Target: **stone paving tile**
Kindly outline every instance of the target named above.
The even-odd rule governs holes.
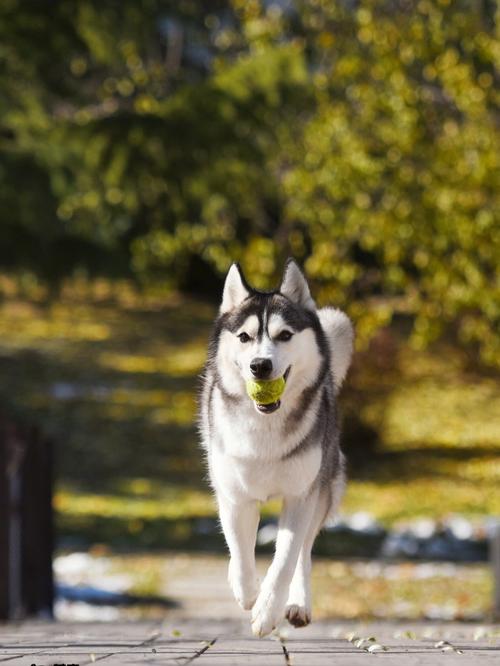
[[[70,625],[54,623],[37,623],[17,626],[7,625],[0,628],[0,662],[7,662],[6,666],[21,664],[43,666],[55,664],[83,664],[120,659],[121,663],[163,663],[167,662],[176,663],[186,662],[198,653],[200,646],[200,641],[164,637],[159,623],[118,623],[85,625],[80,624]]]
[[[199,666],[258,666],[262,665],[277,666],[284,666],[285,663],[283,649],[278,641],[267,639],[262,640],[252,639],[230,638],[223,638],[218,640],[198,658]]]
[[[422,664],[450,666],[460,665],[500,664],[500,626],[451,623],[438,624],[381,622],[376,623],[320,622],[302,630],[282,630],[279,638],[258,640],[252,637],[247,621],[215,620],[178,620],[160,623],[144,622],[75,624],[34,622],[0,625],[0,666],[51,666],[55,664],[77,664],[81,666],[97,663],[107,666],[142,664],[167,664],[203,666],[319,666],[357,666],[375,659],[391,665],[416,666]],[[373,653],[368,650],[378,644]]]

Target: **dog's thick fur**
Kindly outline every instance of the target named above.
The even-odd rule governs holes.
[[[206,451],[210,479],[216,495],[221,523],[230,552],[228,579],[236,599],[244,609],[252,609],[252,630],[257,637],[269,634],[285,616],[295,626],[305,626],[311,619],[310,577],[312,545],[319,530],[335,511],[344,488],[344,460],[339,445],[339,428],[336,409],[336,396],[349,367],[353,344],[353,327],[345,314],[334,308],[317,309],[304,277],[294,260],[288,260],[279,290],[271,292],[256,291],[248,285],[238,265],[232,264],[226,279],[220,311],[213,330],[203,380],[199,421],[203,444]],[[260,587],[257,580],[254,551],[259,517],[259,503],[280,495],[283,501],[274,559]],[[285,376],[286,386],[280,400],[270,406],[254,404],[246,393],[245,384],[247,380],[263,377],[257,360],[266,359],[267,379]]]

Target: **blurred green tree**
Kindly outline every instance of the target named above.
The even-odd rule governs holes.
[[[486,362],[495,363],[500,356],[497,332],[500,321],[498,196],[499,174],[498,106],[499,10],[494,3],[398,0],[218,1],[125,0],[121,2],[6,0],[0,5],[0,206],[5,215],[0,231],[0,262],[7,268],[27,267],[55,283],[81,265],[91,272],[123,273],[184,288],[198,287],[223,274],[232,259],[239,259],[253,281],[264,288],[275,283],[286,254],[296,255],[315,284],[319,299],[345,306],[356,319],[361,340],[400,312],[413,320],[413,341],[420,346],[451,327],[462,342],[476,344]]]
[[[276,185],[263,169],[267,154],[278,149],[273,130],[275,112],[298,106],[306,77],[300,51],[285,44],[274,50],[269,62],[265,54],[233,60],[244,46],[233,45],[238,20],[228,3],[152,0],[101,3],[91,0],[44,3],[9,0],[0,7],[0,84],[5,94],[0,108],[3,161],[0,188],[0,204],[8,214],[2,233],[2,263],[7,266],[26,266],[55,282],[79,265],[92,272],[131,272],[149,279],[161,279],[175,286],[183,285],[197,256],[221,272],[227,267],[227,257],[240,248],[253,228],[265,223],[267,201],[274,202]],[[233,53],[227,67],[217,60],[221,50]]]
[[[305,49],[312,62],[315,111],[303,125],[299,140],[290,149],[289,168],[283,179],[286,223],[296,232],[298,246],[307,248],[306,269],[321,285],[321,298],[351,304],[351,312],[364,320],[360,330],[369,333],[375,321],[389,321],[396,311],[414,316],[413,339],[420,346],[441,333],[444,327],[454,327],[460,340],[479,344],[486,362],[498,362],[500,355],[498,332],[500,321],[499,266],[500,262],[498,101],[499,11],[495,5],[486,3],[410,1],[335,3],[318,1],[301,4],[300,20],[305,38]]]

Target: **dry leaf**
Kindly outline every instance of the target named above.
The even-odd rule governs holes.
[[[382,651],[386,651],[389,649],[388,648],[378,643],[374,643],[369,646],[370,647],[365,648],[367,652],[373,653],[375,652]]]

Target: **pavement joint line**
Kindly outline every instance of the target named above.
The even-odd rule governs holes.
[[[36,652],[24,653],[19,654],[14,656],[10,655],[9,656],[0,658],[0,662],[6,662],[11,660],[15,658],[30,657],[34,656],[35,657],[41,656],[45,655],[50,654],[50,648],[44,647],[43,649]],[[4,647],[6,646],[1,646]]]
[[[281,638],[280,637],[280,641],[284,656],[286,666],[291,666],[292,662],[290,654],[285,644],[285,641]]]
[[[193,655],[185,661],[179,662],[183,664],[183,666],[187,666],[187,665],[192,663],[193,661],[199,657],[211,647],[214,645],[217,640],[217,636],[210,641],[207,641],[205,645]]]
[[[153,630],[148,638],[140,642],[133,647],[145,647],[153,644],[161,635],[160,624],[157,629]],[[90,659],[86,661],[82,662],[82,666],[100,661],[113,656],[120,653],[115,651],[115,652],[108,653],[97,656],[90,652]]]
[[[161,635],[161,623],[158,623],[155,629],[150,632],[150,636],[137,644],[137,645],[133,647],[147,647],[152,645]],[[108,656],[112,656],[119,653],[112,653],[111,655],[107,654],[104,658]],[[91,661],[97,661],[97,658]]]
[[[0,658],[0,662],[5,662],[13,659],[20,658],[21,658],[28,655],[23,654],[11,655],[5,658]],[[31,656],[30,654],[29,656]]]

